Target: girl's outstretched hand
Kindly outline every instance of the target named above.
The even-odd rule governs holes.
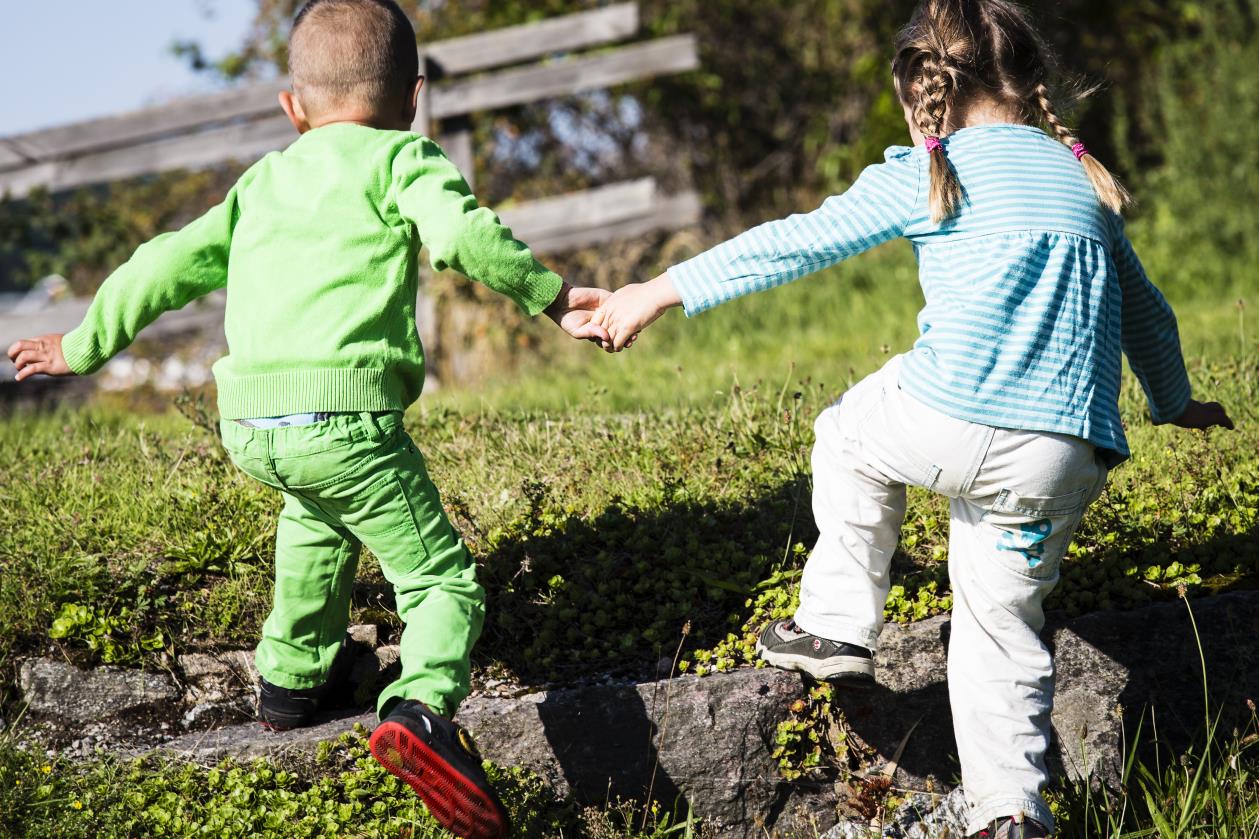
[[[606,328],[611,340],[611,346],[604,349],[618,352],[633,343],[638,333],[656,320],[669,308],[680,305],[682,301],[667,273],[648,282],[628,285],[620,289],[601,305],[593,320]]]
[[[55,333],[17,341],[8,348],[7,355],[17,369],[16,381],[20,381],[37,374],[53,376],[65,376],[74,375],[65,360],[62,350],[62,334]]]
[[[1236,427],[1221,404],[1214,402],[1204,403],[1191,400],[1185,410],[1180,416],[1170,422],[1180,428],[1205,430],[1217,426],[1232,430]]]

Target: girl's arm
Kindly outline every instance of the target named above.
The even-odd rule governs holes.
[[[921,173],[920,160],[906,152],[889,154],[887,163],[868,167],[846,193],[828,198],[816,211],[765,223],[668,270],[688,316],[741,296],[782,285],[828,267],[902,235],[917,203]]]
[[[1120,231],[1114,240],[1113,253],[1122,295],[1122,347],[1132,369],[1146,393],[1154,423],[1172,423],[1183,414],[1191,402],[1192,391],[1183,359],[1175,315],[1164,297],[1148,278],[1127,236]]]
[[[903,234],[917,204],[922,163],[907,150],[889,151],[887,163],[868,167],[847,192],[827,199],[816,211],[762,224],[692,259],[668,269],[667,273],[647,283],[625,286],[603,305],[596,320],[607,326],[616,349],[623,348],[627,341],[672,306],[683,305],[688,317],[739,296],[779,286],[832,265]]]
[[[1191,388],[1182,355],[1175,315],[1163,296],[1148,278],[1129,240],[1120,228],[1114,243],[1114,253],[1122,294],[1122,345],[1130,365],[1145,391],[1155,424],[1170,423],[1183,428],[1204,430],[1217,426],[1232,430],[1234,424],[1224,408],[1217,402],[1202,403],[1192,399]]]

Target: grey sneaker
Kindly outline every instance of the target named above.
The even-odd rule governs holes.
[[[972,836],[971,839],[1046,839],[1051,835],[1048,829],[1035,820],[1022,817],[1007,817],[994,821],[987,827]]]
[[[872,652],[866,648],[846,643],[838,643],[809,634],[797,626],[793,620],[779,620],[771,623],[763,630],[757,642],[756,648],[761,658],[771,665],[781,669],[802,672],[820,681],[829,681],[857,687],[871,686],[875,683]]]

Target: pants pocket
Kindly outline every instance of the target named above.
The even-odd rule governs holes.
[[[1060,496],[1046,497],[1025,496],[1008,489],[1001,490],[993,504],[990,512],[999,513],[1021,514],[1027,516],[1044,517],[1064,516],[1083,512],[1090,487],[1086,487]]]
[[[1037,580],[1048,580],[1057,577],[1060,565],[1089,500],[1090,486],[1061,495],[1044,497],[1022,495],[1012,490],[1002,490],[983,517],[994,539],[993,550],[1002,566],[1020,575]]]

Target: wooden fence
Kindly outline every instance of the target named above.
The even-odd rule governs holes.
[[[475,178],[468,115],[695,69],[699,61],[694,36],[680,35],[609,48],[639,32],[637,3],[622,3],[595,10],[426,45],[421,51],[421,67],[431,82],[425,86],[415,130],[436,137],[471,183]],[[0,192],[17,198],[40,186],[55,191],[174,169],[205,167],[233,160],[245,163],[289,144],[296,135],[277,105],[277,94],[287,86],[286,81],[267,81],[123,114],[0,138]],[[517,235],[541,251],[555,251],[694,223],[701,213],[698,197],[692,192],[663,196],[650,178],[519,204],[506,213]]]

